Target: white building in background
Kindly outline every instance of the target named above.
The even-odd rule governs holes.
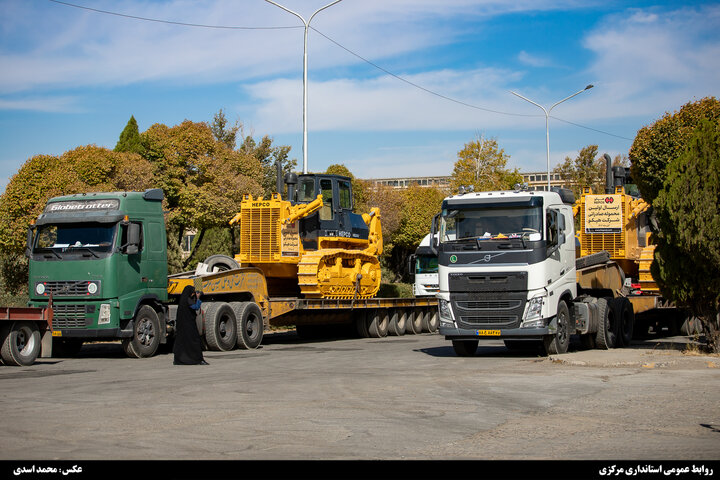
[[[451,176],[427,176],[425,177],[400,177],[369,179],[366,181],[376,184],[389,186],[395,189],[404,189],[414,184],[425,187],[449,188],[451,180]],[[529,190],[539,191],[543,191],[547,190],[547,172],[520,172],[523,178],[523,182],[528,184]],[[566,186],[559,174],[550,173],[550,181],[551,187],[559,187]]]

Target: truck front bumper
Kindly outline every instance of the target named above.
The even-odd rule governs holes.
[[[444,335],[447,340],[470,339],[511,339],[540,340],[554,332],[556,319],[554,317],[546,327],[526,328],[508,328],[490,329],[486,328],[480,329],[474,329],[460,328],[456,326],[450,326],[441,324],[439,327],[439,334]]]

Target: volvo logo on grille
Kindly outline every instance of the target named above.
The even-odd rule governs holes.
[[[482,258],[472,263],[486,262],[489,262],[491,259],[504,254],[505,252],[499,252],[501,253],[492,254],[488,254],[486,255]]]

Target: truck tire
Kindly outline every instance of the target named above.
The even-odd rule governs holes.
[[[388,331],[389,315],[386,309],[378,309],[373,311],[368,312],[368,333],[371,338],[382,338],[387,336]]]
[[[11,327],[8,334],[5,337],[0,348],[0,355],[5,365],[10,366],[28,366],[33,364],[39,355],[41,344],[40,332],[37,326],[34,322],[26,321],[15,321]]]
[[[567,352],[569,344],[571,332],[571,320],[568,306],[566,302],[561,300],[558,304],[556,317],[557,321],[557,329],[555,334],[547,336],[542,340],[547,354],[552,355],[562,354]]]
[[[354,312],[352,316],[355,329],[357,333],[360,338],[369,338],[370,336],[368,328],[367,312],[364,310],[359,310]]]
[[[598,329],[595,338],[596,347],[599,349],[604,350],[615,348],[616,344],[616,340],[615,315],[611,303],[612,298],[597,298],[598,314]]]
[[[434,333],[438,331],[439,325],[439,311],[436,309],[430,309],[428,312],[428,329],[430,333]]]
[[[632,303],[624,297],[613,298],[613,308],[614,308],[617,321],[618,330],[617,341],[618,346],[621,347],[630,346],[633,335],[634,323],[634,313]]]
[[[262,341],[264,333],[264,321],[261,309],[256,303],[250,301],[246,302],[233,302],[233,308],[236,320],[237,344],[238,348],[245,349],[254,349],[258,348]]]
[[[701,335],[702,333],[702,327],[701,320],[697,317],[690,315],[683,320],[683,323],[680,329],[682,335],[688,336]]]
[[[204,260],[204,262],[207,266],[208,272],[213,272],[214,268],[218,271],[225,271],[239,268],[238,263],[232,258],[228,256],[224,255],[216,254],[218,255],[212,255]]]
[[[156,311],[148,305],[143,305],[138,311],[135,317],[133,335],[130,341],[131,347],[125,349],[127,354],[135,352],[136,358],[144,358],[151,357],[156,353],[160,343],[160,325],[158,316]]]
[[[202,304],[205,321],[205,337],[209,350],[216,351],[229,351],[235,348],[238,339],[237,330],[236,314],[231,305],[225,302],[210,302]]]
[[[455,352],[457,356],[464,357],[471,357],[475,355],[479,342],[478,340],[452,340],[452,345]]]
[[[422,333],[422,327],[423,317],[421,309],[408,309],[408,315],[406,319],[406,334],[418,334]]]
[[[388,334],[395,336],[401,336],[405,334],[406,315],[402,309],[393,309],[390,319],[388,330]]]

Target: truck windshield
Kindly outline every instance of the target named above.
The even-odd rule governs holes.
[[[467,239],[519,238],[528,238],[532,234],[542,235],[542,212],[540,206],[502,207],[494,207],[451,209],[443,210],[440,225],[440,239],[442,243]],[[537,240],[542,239],[538,235]]]
[[[416,274],[429,274],[438,273],[438,260],[437,256],[427,255],[418,255],[416,258]]]
[[[115,234],[116,224],[108,223],[84,223],[82,224],[49,224],[38,227],[34,252],[39,253],[52,252],[56,253],[77,250],[106,253],[111,251]]]

